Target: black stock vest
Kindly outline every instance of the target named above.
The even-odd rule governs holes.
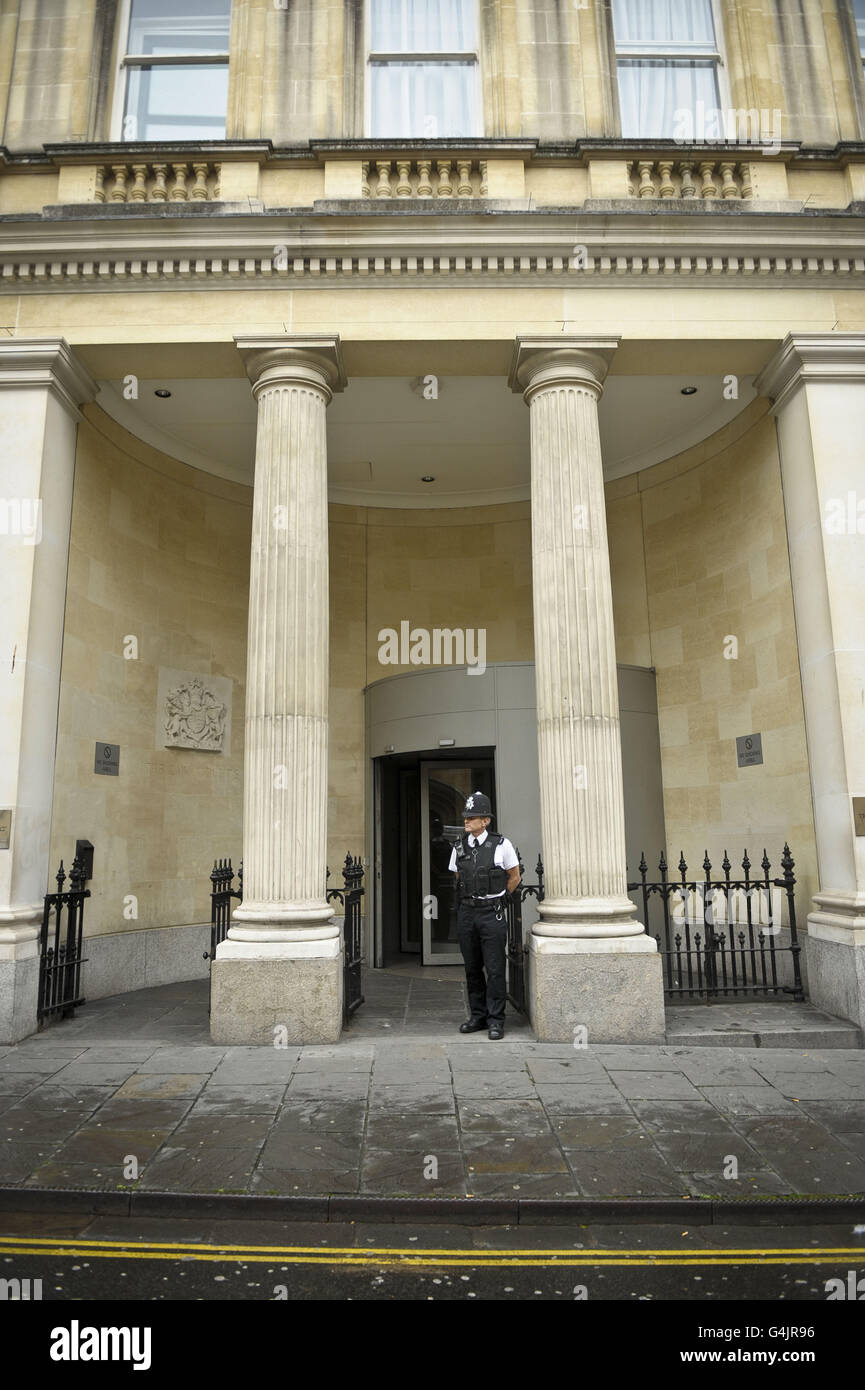
[[[502,893],[507,887],[507,872],[494,862],[496,847],[504,841],[503,835],[488,831],[486,839],[482,845],[469,846],[468,835],[464,833],[456,847],[456,865],[460,899]]]

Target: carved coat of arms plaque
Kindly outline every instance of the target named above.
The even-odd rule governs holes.
[[[189,748],[226,754],[230,753],[231,681],[224,677],[209,676],[167,668],[160,668],[157,708],[157,741],[159,746]]]

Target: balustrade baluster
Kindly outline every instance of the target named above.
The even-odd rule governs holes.
[[[654,165],[653,161],[638,161],[638,167],[640,183],[639,184],[639,194],[640,198],[652,198],[656,196],[652,174]]]
[[[722,197],[725,199],[739,199],[739,192],[733,173],[735,166],[733,162],[725,161],[720,164],[722,180]]]
[[[188,196],[186,183],[188,175],[188,165],[185,163],[175,163],[171,165],[174,175],[174,181],[169,198],[173,201],[188,201]]]
[[[396,190],[396,194],[397,198],[407,198],[411,196],[410,171],[411,161],[407,159],[405,160],[398,160],[396,165],[398,178]]]
[[[704,161],[699,163],[699,170],[702,181],[701,194],[703,199],[713,198],[717,196],[718,189],[714,179],[715,162]]]
[[[208,164],[199,162],[192,165],[193,172],[195,176],[195,181],[189,197],[193,200],[206,200],[208,195],[207,182]]]
[[[673,160],[659,161],[658,166],[660,177],[660,196],[663,200],[675,197],[675,188],[672,178]]]
[[[437,196],[440,198],[449,198],[453,196],[452,170],[451,160],[441,160],[436,162],[436,166],[438,175],[438,183]]]
[[[152,165],[154,177],[154,185],[151,191],[150,202],[159,202],[167,200],[167,179],[168,165],[164,163],[160,163]]]
[[[126,186],[128,174],[128,170],[126,165],[111,165],[114,178],[114,185],[111,192],[110,199],[113,202],[126,202],[127,195]]]
[[[133,202],[142,202],[146,200],[146,188],[147,164],[132,164],[132,169],[134,180],[133,187],[129,190],[128,201]]]

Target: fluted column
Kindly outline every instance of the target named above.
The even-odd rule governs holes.
[[[865,435],[865,333],[858,331],[789,333],[754,383],[759,394],[771,397],[776,421],[813,808],[819,884],[807,917],[808,996],[815,1005],[865,1027],[865,663],[865,469],[862,440]]]
[[[244,900],[233,913],[227,941],[216,951],[212,1013],[221,1015],[211,1032],[222,1041],[268,1041],[273,1026],[287,1027],[292,1041],[315,1042],[338,1036],[341,977],[331,968],[340,952],[339,930],[325,896],[327,812],[328,683],[328,552],[326,408],[334,392],[345,384],[338,338],[286,336],[282,338],[237,338],[258,405],[250,574],[244,777]]]
[[[49,863],[50,832],[54,794],[55,758],[79,405],[92,401],[98,387],[62,338],[15,337],[0,342],[0,497],[6,513],[0,535],[0,576],[4,600],[0,620],[4,664],[0,686],[0,805],[8,815],[8,836],[0,844],[0,1044],[14,1043],[36,1030],[40,931],[45,893],[56,886],[52,880],[58,865]]]
[[[546,891],[533,932],[534,953],[574,954],[657,955],[656,945],[636,918],[636,908],[627,895],[622,767],[610,569],[597,405],[617,339],[536,339],[518,338],[511,373],[511,389],[521,390],[530,408],[533,581],[541,822]],[[562,1017],[542,1025],[538,1036],[568,1036]],[[586,999],[572,1022],[585,1023],[597,1000]],[[655,959],[651,986],[656,1036],[659,1000],[654,982]],[[537,998],[538,1014],[543,1017],[550,999]],[[556,990],[562,992],[561,959]],[[567,1004],[574,1002],[570,980]]]
[[[244,797],[244,902],[234,913],[230,939],[286,939],[286,929],[329,923],[333,913],[324,896],[326,867],[328,702],[328,552],[326,410],[334,387],[341,389],[344,380],[335,340],[307,340],[291,346],[240,339],[258,408],[249,600]]]

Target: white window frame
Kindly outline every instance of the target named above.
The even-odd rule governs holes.
[[[124,141],[123,131],[124,111],[127,93],[127,80],[130,70],[135,67],[207,64],[211,66],[222,63],[228,67],[230,56],[228,50],[223,53],[163,55],[157,56],[128,53],[126,48],[130,27],[132,0],[120,0],[117,49],[114,77],[114,97],[109,139],[113,142],[126,143],[131,145],[162,142],[148,142],[138,137],[134,140]],[[197,139],[194,134],[189,138]]]
[[[395,141],[430,138],[422,135],[395,134],[391,137],[371,136],[372,107],[370,71],[373,65],[383,66],[389,63],[401,63],[432,64],[450,62],[461,62],[467,66],[472,65],[474,73],[474,105],[478,130],[463,135],[467,139],[482,138],[484,129],[483,94],[480,66],[480,0],[474,0],[474,8],[476,45],[474,49],[430,52],[410,50],[393,52],[372,49],[372,0],[366,0],[364,7],[364,42],[366,58],[364,69],[365,98],[364,105],[364,125],[365,137],[369,139],[386,139],[391,138]],[[437,137],[458,141],[459,137]]]
[[[711,10],[715,40],[714,45],[695,41],[684,41],[674,48],[664,41],[647,40],[620,46],[615,34],[615,21],[611,6],[614,42],[614,68],[618,95],[618,60],[653,58],[671,62],[691,58],[704,58],[714,62],[716,70],[718,95],[722,110],[731,109],[729,77],[724,40],[723,17],[721,0],[711,0]],[[637,136],[624,138],[666,139],[666,136]]]

